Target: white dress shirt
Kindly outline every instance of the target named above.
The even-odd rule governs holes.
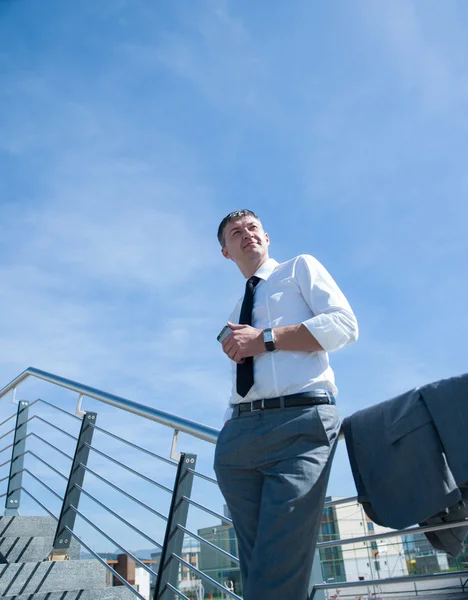
[[[336,395],[337,390],[327,354],[357,340],[358,334],[357,321],[347,300],[326,269],[311,255],[300,255],[281,264],[270,258],[254,274],[261,279],[255,289],[252,326],[260,329],[280,327],[302,323],[325,350],[312,352],[279,350],[254,356],[254,385],[245,397],[238,395],[236,389],[237,364],[232,360],[232,387],[230,406],[242,402],[321,389]],[[243,297],[241,297],[228,321],[238,324]],[[226,420],[232,415],[229,409],[226,414]]]

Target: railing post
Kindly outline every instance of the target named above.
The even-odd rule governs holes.
[[[73,531],[76,518],[76,514],[72,507],[78,508],[81,492],[77,485],[82,487],[85,474],[85,467],[87,463],[93,436],[97,415],[95,412],[86,412],[83,418],[70,473],[58,523],[53,545],[53,549],[49,556],[49,560],[62,560],[67,558],[67,552],[71,543],[71,536],[67,528]]]
[[[20,505],[22,481],[27,425],[29,405],[29,401],[20,401],[18,404],[16,424],[14,438],[8,485],[5,507],[5,516],[16,516],[19,514],[18,510]]]
[[[193,474],[188,470],[196,467],[196,455],[182,453],[179,461],[171,503],[163,547],[156,582],[153,600],[161,600],[170,598],[169,593],[174,595],[167,587],[168,583],[177,588],[179,566],[179,562],[173,558],[173,553],[181,557],[182,552],[184,533],[179,529],[178,525],[186,526],[189,506],[187,502],[183,501],[183,497],[190,497],[193,484]]]

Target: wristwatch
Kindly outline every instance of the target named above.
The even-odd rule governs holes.
[[[277,350],[276,349],[274,338],[273,330],[270,328],[268,328],[263,330],[263,338],[265,345],[267,351],[270,352]]]

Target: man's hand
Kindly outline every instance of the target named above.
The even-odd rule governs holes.
[[[266,351],[263,339],[263,331],[255,328],[249,325],[244,325],[234,324],[229,322],[228,325],[233,331],[222,343],[223,350],[229,357],[229,358],[237,363],[242,363],[246,357],[252,357],[260,354]]]

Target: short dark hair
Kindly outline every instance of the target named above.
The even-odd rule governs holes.
[[[237,210],[230,213],[222,220],[219,226],[217,236],[219,242],[223,248],[225,245],[225,239],[224,232],[227,225],[231,221],[239,219],[246,216],[250,216],[256,219],[260,222],[260,218],[252,211],[247,209],[240,209],[242,210]]]

